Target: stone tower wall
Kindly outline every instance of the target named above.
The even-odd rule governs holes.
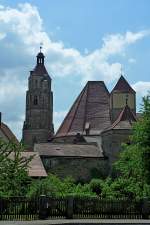
[[[51,90],[51,79],[48,74],[44,74],[46,73],[42,72],[46,70],[44,64],[44,57],[43,59],[43,63],[41,64],[37,64],[34,71],[31,71],[30,74],[28,82],[28,89],[26,93],[26,115],[23,130],[23,140],[24,144],[28,147],[33,148],[34,143],[36,143],[47,142],[49,138],[53,135],[53,94]]]
[[[136,115],[136,98],[135,93],[121,92],[112,92],[110,96],[110,109],[111,121],[114,122],[118,117],[122,110],[126,104],[127,101],[128,105],[134,114]]]
[[[122,143],[128,143],[129,141],[129,137],[132,133],[132,130],[126,130],[122,129],[124,130],[110,130],[102,133],[102,146],[104,154],[104,156],[108,158],[108,163],[109,173],[111,176],[112,172],[113,164],[118,158],[120,150],[121,152],[121,147]]]

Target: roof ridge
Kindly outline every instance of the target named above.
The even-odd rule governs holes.
[[[112,129],[118,125],[120,121],[127,121],[128,120],[130,123],[131,124],[131,120],[134,121],[136,122],[137,120],[134,114],[131,110],[129,106],[127,105],[124,106],[124,107],[117,118],[112,124],[110,127],[106,128],[106,130],[108,130]],[[124,112],[125,114],[127,109],[130,114],[132,118],[131,119],[130,121],[129,117],[128,117],[125,119],[123,119]]]
[[[86,111],[87,113],[87,105],[89,92],[89,83],[91,82],[88,82],[87,85],[87,91],[86,100],[84,114],[85,114],[83,124],[83,133],[85,129],[85,125],[87,118]]]
[[[74,106],[78,100],[79,100],[78,104],[74,113],[73,119],[75,115],[78,107],[79,107],[79,104],[82,98],[84,92],[85,92],[87,84],[86,85],[82,91],[81,91],[80,95],[78,95],[73,104],[72,105],[72,106],[69,111],[66,115],[60,126],[57,131],[55,135],[56,137],[57,135],[61,129],[65,121],[68,117],[68,116],[74,107]],[[69,126],[68,132],[70,129],[71,125],[73,121],[74,120],[72,120]]]
[[[83,91],[78,102],[78,104],[75,111],[74,115],[69,127],[68,132],[70,131],[71,127],[72,124],[78,110],[80,102],[81,102],[82,97],[86,90],[87,89],[88,91],[88,83],[87,83],[84,89],[83,90]],[[86,96],[86,103],[87,101],[87,94]]]
[[[82,134],[84,133],[84,129],[85,123],[86,121],[90,122],[91,126],[91,134],[89,135],[96,134],[102,130],[110,124],[109,106],[109,93],[105,84],[103,81],[97,81],[91,82],[89,80],[78,96],[72,105],[69,111],[58,129],[54,138],[60,137],[64,137],[73,135],[74,136],[78,132]]]

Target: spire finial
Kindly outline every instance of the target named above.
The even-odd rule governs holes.
[[[44,59],[45,57],[41,50],[42,50],[42,47],[43,43],[40,43],[40,51],[37,56],[37,64],[40,65],[38,64],[44,65]]]
[[[43,43],[41,41],[40,46],[40,53],[43,47]]]

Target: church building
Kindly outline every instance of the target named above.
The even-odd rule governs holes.
[[[94,177],[105,177],[113,173],[112,168],[112,163],[116,160],[121,149],[121,142],[129,143],[129,136],[132,132],[132,125],[137,121],[136,108],[136,94],[125,78],[121,74],[121,76],[110,94],[103,81],[88,81],[83,89],[71,107],[68,113],[56,133],[54,135],[53,120],[53,94],[51,90],[51,79],[45,67],[44,62],[45,55],[40,51],[37,56],[37,63],[35,69],[30,72],[29,81],[29,88],[26,95],[26,116],[23,128],[23,141],[28,147],[39,153],[46,171],[56,174],[61,177],[72,176],[78,181],[87,181]]]

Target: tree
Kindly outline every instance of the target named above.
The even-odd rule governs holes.
[[[5,141],[1,140],[0,141],[0,195],[3,196],[17,196],[24,195],[26,191],[27,187],[27,183],[29,182],[29,178],[27,172],[27,168],[29,163],[32,159],[34,157],[30,157],[28,158],[22,157],[22,152],[24,151],[24,147],[22,143],[18,144],[12,142],[6,143]]]
[[[125,144],[122,146],[123,150],[120,154],[119,160],[114,164],[115,168],[119,172],[119,176],[114,182],[119,185],[120,184],[124,183],[121,188],[119,192],[123,191],[129,195],[135,198],[140,198],[146,196],[150,196],[150,141],[150,96],[148,95],[149,96],[143,98],[142,115],[138,122],[135,123],[133,127],[133,133],[131,137],[130,136],[131,141],[130,145]]]

